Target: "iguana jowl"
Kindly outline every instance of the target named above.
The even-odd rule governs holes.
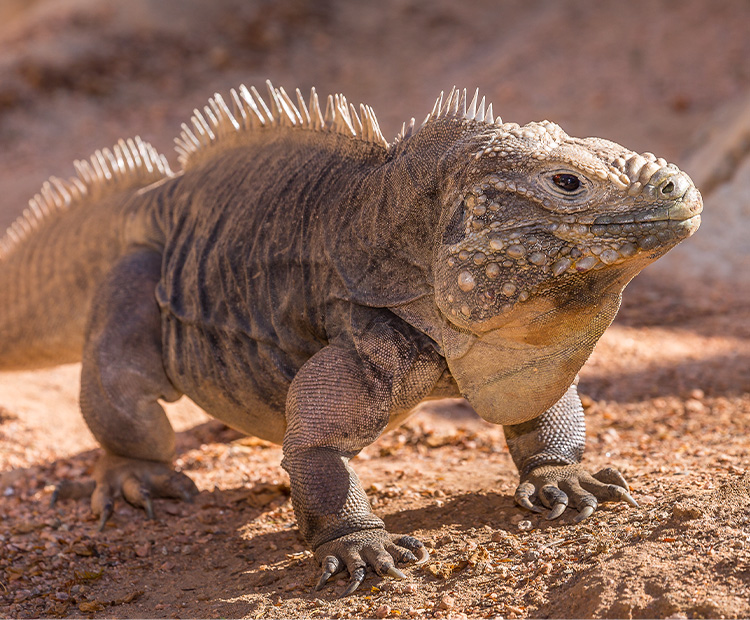
[[[571,138],[554,123],[504,124],[483,102],[454,89],[417,128],[413,120],[389,146],[370,107],[351,108],[343,96],[329,97],[325,115],[313,90],[308,104],[270,85],[268,103],[253,89],[232,90],[230,106],[217,94],[177,139],[182,171],[173,175],[163,157],[137,138],[77,163],[78,177],[65,182],[53,177],[2,241],[0,257],[0,369],[32,368],[82,360],[81,410],[104,452],[96,470],[92,506],[104,525],[118,495],[152,513],[152,496],[189,497],[197,491],[190,479],[173,471],[174,433],[157,399],[172,401],[186,394],[213,416],[242,431],[282,444],[299,528],[324,569],[320,587],[337,571],[349,569],[348,594],[361,584],[368,564],[380,574],[402,576],[395,563],[427,558],[417,539],[386,533],[348,461],[425,398],[463,394],[483,418],[502,425],[521,478],[515,501],[533,511],[541,502],[555,519],[571,501],[583,519],[603,500],[632,500],[623,477],[612,468],[590,475],[580,465],[585,439],[583,412],[576,391],[576,374],[617,312],[622,289],[639,270],[698,229],[703,201],[687,175],[652,154],[639,155],[607,140]]]

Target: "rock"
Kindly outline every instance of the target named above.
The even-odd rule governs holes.
[[[444,595],[441,599],[438,605],[438,609],[447,611],[451,610],[455,608],[455,599],[449,595]]]

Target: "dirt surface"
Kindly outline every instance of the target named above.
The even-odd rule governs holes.
[[[444,401],[423,408],[401,428],[383,437],[352,461],[389,530],[415,534],[431,548],[431,562],[419,568],[405,567],[406,581],[369,576],[356,595],[339,600],[343,579],[314,594],[319,569],[296,531],[279,447],[236,434],[184,401],[168,408],[178,432],[178,467],[193,477],[201,492],[193,505],[157,500],[155,523],[123,502],[101,534],[85,500],[66,500],[48,507],[55,482],[86,478],[97,458],[96,444],[77,413],[77,365],[38,372],[0,374],[0,617],[516,617],[750,617],[750,321],[747,288],[733,284],[732,261],[745,250],[749,216],[734,212],[732,243],[694,244],[725,269],[694,279],[672,278],[682,263],[668,256],[662,269],[644,273],[627,290],[623,310],[580,375],[588,426],[587,466],[594,470],[611,465],[623,471],[641,508],[607,503],[580,525],[568,513],[555,523],[517,509],[511,499],[518,478],[499,429],[480,421],[463,401]],[[520,122],[548,117],[576,135],[600,135],[672,159],[699,177],[705,170],[697,154],[717,123],[750,100],[750,10],[746,2],[475,2],[389,0],[377,3],[289,0],[278,2],[40,0],[0,4],[0,224],[9,224],[48,174],[72,175],[72,160],[136,132],[167,152],[181,122],[214,91],[271,78],[279,85],[345,93],[350,100],[373,104],[387,136],[394,136],[403,120],[427,114],[437,93],[454,85],[481,86],[503,118]],[[727,188],[748,165],[746,139],[711,146],[712,156],[731,143],[716,175],[705,175],[708,230],[720,233],[723,210],[737,206]]]

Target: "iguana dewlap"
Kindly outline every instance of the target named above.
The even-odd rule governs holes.
[[[349,569],[348,594],[361,584],[368,564],[380,574],[403,576],[395,563],[427,558],[423,545],[413,537],[389,534],[373,511],[349,460],[426,398],[463,394],[483,418],[502,425],[521,478],[515,501],[538,512],[537,499],[557,518],[570,501],[584,519],[604,500],[633,500],[623,477],[611,468],[591,475],[580,466],[585,440],[583,412],[576,390],[576,374],[617,312],[622,289],[641,269],[698,229],[703,201],[688,176],[667,161],[598,138],[573,139],[554,123],[504,124],[485,103],[454,89],[418,127],[413,121],[388,145],[369,106],[350,107],[343,96],[329,97],[325,114],[313,89],[309,103],[269,84],[269,102],[252,89],[232,91],[229,105],[217,94],[177,139],[181,171],[173,174],[164,157],[136,137],[77,164],[78,176],[68,181],[51,178],[0,244],[0,370],[35,368],[82,360],[81,409],[90,429],[105,450],[96,470],[92,507],[105,523],[118,495],[152,513],[152,496],[189,497],[197,491],[188,477],[173,471],[174,434],[158,400],[173,401],[185,394],[213,416],[246,433],[282,444],[299,528],[323,567],[321,587],[334,572]]]

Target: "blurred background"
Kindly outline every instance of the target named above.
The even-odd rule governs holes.
[[[686,290],[693,303],[704,303],[707,294],[714,301],[750,291],[749,216],[750,146],[750,4],[745,0],[697,0],[606,2],[571,0],[485,0],[462,2],[451,0],[212,0],[0,0],[0,229],[10,224],[49,175],[72,176],[72,161],[136,133],[167,153],[176,168],[172,144],[182,122],[211,95],[243,83],[261,86],[267,77],[287,90],[317,88],[320,93],[343,92],[351,102],[373,105],[386,136],[391,139],[410,116],[422,121],[440,91],[455,86],[480,89],[504,119],[521,123],[545,118],[556,122],[572,135],[607,137],[637,151],[650,151],[682,166],[694,177],[707,200],[705,223],[697,237],[647,271],[673,288]],[[696,282],[710,284],[708,293],[695,295]]]

